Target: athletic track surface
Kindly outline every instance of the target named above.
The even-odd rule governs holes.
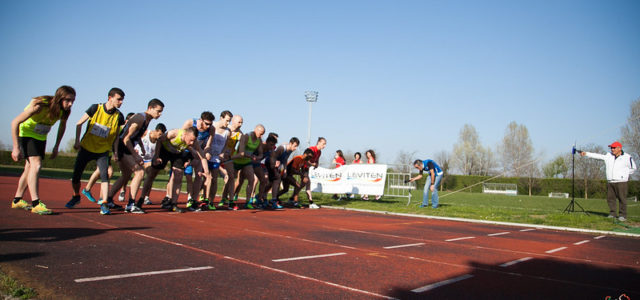
[[[177,213],[164,212],[156,205],[146,206],[147,215],[132,215],[117,211],[111,216],[100,216],[98,206],[84,198],[75,209],[63,208],[71,193],[69,180],[40,179],[41,198],[56,213],[48,217],[10,208],[18,177],[0,176],[0,191],[5,203],[0,209],[0,268],[39,292],[41,298],[98,299],[424,299],[602,299],[626,294],[631,299],[640,299],[640,239],[636,238],[554,231],[546,229],[479,224],[326,209],[289,209],[274,211],[251,210]],[[153,191],[152,200],[157,204],[164,193]],[[98,196],[98,186],[91,192]]]

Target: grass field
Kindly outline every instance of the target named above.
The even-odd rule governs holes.
[[[422,190],[417,190],[412,193],[411,205],[406,206],[407,198],[401,198],[383,197],[379,200],[363,200],[358,196],[354,199],[334,200],[329,194],[314,194],[314,200],[321,205],[402,213],[438,216],[520,223],[568,227],[599,230],[640,233],[640,202],[628,202],[628,222],[621,222],[607,218],[609,210],[605,199],[576,199],[577,203],[585,209],[584,214],[576,204],[574,213],[564,213],[565,209],[569,203],[570,199],[551,198],[539,196],[512,196],[462,192],[456,193],[444,192],[440,193],[440,207],[436,209],[419,207],[422,200]],[[49,169],[42,169],[41,176],[51,178],[71,178],[71,170]],[[0,166],[0,172],[4,174],[18,174],[22,173],[22,168],[10,166]],[[166,185],[169,176],[160,175],[154,183],[154,187],[163,189]],[[83,179],[88,179],[91,173],[85,172]],[[306,197],[302,191],[301,196],[302,201],[306,203]],[[222,187],[221,180],[217,190],[220,191]],[[244,190],[240,194],[241,198],[245,195]],[[186,191],[183,183],[182,191]],[[282,199],[288,199],[286,194]]]

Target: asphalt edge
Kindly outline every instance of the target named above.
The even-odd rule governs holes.
[[[544,225],[519,223],[496,221],[481,220],[450,217],[433,216],[403,213],[362,209],[341,207],[336,207],[325,205],[323,205],[322,208],[370,213],[400,216],[418,218],[453,221],[460,222],[485,224],[513,226],[518,227],[524,227],[540,229],[546,229],[562,231],[598,234],[621,236],[639,238],[640,234],[620,232],[585,229],[567,227]]]

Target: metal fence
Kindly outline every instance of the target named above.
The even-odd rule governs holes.
[[[411,178],[411,175],[408,173],[387,173],[386,183],[386,187],[385,196],[403,198],[407,198],[407,207],[411,201],[412,191],[416,189],[416,185],[415,182],[406,183],[407,180]]]

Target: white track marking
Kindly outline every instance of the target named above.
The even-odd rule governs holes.
[[[602,236],[598,236],[594,238],[594,239],[598,240],[603,238],[607,236],[604,235],[600,235]]]
[[[447,242],[457,241],[462,240],[470,239],[474,239],[476,237],[459,237],[461,238],[456,238],[444,240]]]
[[[289,261],[302,260],[320,258],[336,256],[345,255],[347,254],[343,252],[339,253],[336,253],[319,255],[309,256],[297,257],[289,258],[277,259],[271,260],[274,262],[284,262]]]
[[[78,283],[87,282],[99,281],[135,277],[166,274],[182,272],[200,271],[201,270],[214,269],[210,266],[203,267],[199,267],[179,269],[168,270],[145,272],[125,274],[106,276],[86,278],[75,279],[74,281]]]
[[[572,245],[579,245],[584,244],[590,242],[590,240],[582,240],[584,241],[577,242]]]
[[[501,264],[500,267],[506,267],[514,265],[518,263],[527,261],[533,259],[532,257],[526,257],[524,258],[523,258],[509,262]]]
[[[510,232],[502,232],[498,233],[489,234],[486,236],[498,236],[503,235],[510,234]]]
[[[520,230],[522,232],[534,231],[537,229],[533,228],[529,228]]]
[[[239,263],[280,273],[301,279],[312,281],[346,290],[352,291],[382,298],[391,299],[397,299],[392,297],[353,288],[305,276],[243,260],[221,255],[215,252],[210,251],[173,242],[150,236],[146,237],[165,243],[176,245],[182,245],[180,247],[197,252],[203,253],[214,257],[228,259]],[[592,288],[607,289],[611,287],[557,279],[541,276],[536,276],[518,273],[499,271],[492,268],[472,267],[473,270],[478,270],[506,275],[560,283]],[[415,257],[385,253],[385,255],[390,255],[402,259],[406,259],[455,267],[468,268],[468,264],[460,264]],[[70,217],[114,229],[123,229],[119,227],[101,222],[91,219],[78,216],[70,216]],[[316,241],[277,234],[253,231],[265,235],[278,236],[303,241],[322,244],[331,245],[331,243]],[[383,236],[392,236],[387,234],[371,232],[326,226],[321,227],[337,230],[366,233],[367,234]],[[506,251],[502,249],[473,246],[474,249],[485,249],[497,251],[503,251],[511,253],[531,254],[536,255],[540,253],[530,253],[522,251]],[[426,241],[423,239],[408,237],[402,237],[406,239],[413,240]],[[367,249],[363,249],[352,247],[355,251],[374,251]],[[444,241],[436,240],[428,241],[428,242],[444,244]],[[577,259],[572,260],[593,263],[591,260]],[[129,230],[124,229],[125,232],[138,235],[139,233]],[[604,262],[601,263],[606,264],[627,267],[627,265],[621,265]],[[334,246],[341,247],[344,245],[334,244]]]
[[[425,245],[425,243],[416,243],[414,244],[408,244],[402,245],[390,246],[382,247],[385,249],[391,249],[407,247],[420,246]]]
[[[387,237],[401,238],[405,240],[420,242],[425,242],[429,244],[445,245],[449,243],[442,240],[433,240],[422,238],[418,238],[410,236],[402,236],[390,234],[350,229],[340,227],[322,226],[323,228],[341,231],[361,233],[371,235]],[[472,249],[482,249],[499,252],[532,256],[545,255],[538,252],[513,250],[500,248],[488,247],[478,245],[458,244],[461,247],[466,247]],[[627,267],[627,265],[603,261],[596,261],[588,259],[574,258],[564,258],[569,260],[582,262],[590,264],[596,262],[609,265],[621,267]],[[343,247],[342,245],[337,244],[334,246]],[[428,261],[431,262],[442,263],[437,261]],[[271,235],[272,234],[262,233],[261,234]]]
[[[412,292],[416,293],[420,293],[438,288],[439,287],[457,282],[473,277],[473,275],[467,274],[461,276],[446,280],[428,285],[423,287],[417,288],[412,290]]]
[[[546,251],[544,252],[549,254],[561,251],[567,249],[567,247],[560,247],[558,248]]]
[[[164,243],[172,245],[218,258],[232,261],[238,263],[255,267],[257,268],[279,273],[294,277],[300,279],[311,281],[349,291],[385,299],[398,299],[396,298],[343,285],[294,273],[245,260],[219,254],[215,252],[175,242],[129,230],[126,230],[126,232]],[[115,229],[120,228],[115,226],[90,219],[74,216],[76,218],[104,226],[108,228],[113,228]]]

